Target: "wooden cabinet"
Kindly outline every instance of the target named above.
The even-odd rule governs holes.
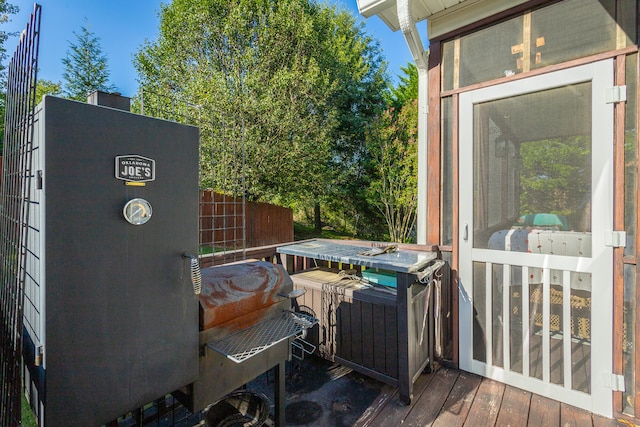
[[[345,365],[357,364],[360,371],[365,370],[367,374],[386,382],[390,382],[398,377],[397,338],[397,319],[396,298],[394,294],[368,289],[362,289],[355,280],[341,279],[336,272],[319,268],[292,275],[295,289],[306,289],[307,293],[297,299],[301,310],[311,313],[319,320],[318,325],[307,335],[307,340],[316,346],[318,355],[328,360],[335,361]]]
[[[367,257],[359,255],[366,247],[320,241],[312,241],[277,248],[280,254],[330,262],[329,268],[315,267],[291,275],[295,288],[306,289],[306,294],[298,298],[299,309],[319,319],[319,324],[310,331],[307,340],[317,346],[317,354],[398,388],[401,401],[406,404],[411,403],[413,384],[418,375],[430,367],[433,360],[434,320],[429,307],[433,307],[433,290],[419,279],[426,270],[434,271],[443,265],[443,261],[436,261],[435,253],[406,251],[374,257]],[[397,288],[368,286],[361,280],[339,274],[340,268],[353,269],[358,275],[363,267],[372,268],[378,267],[396,272]],[[288,259],[287,266],[293,265],[294,260]]]

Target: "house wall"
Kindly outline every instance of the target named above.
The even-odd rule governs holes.
[[[458,248],[458,155],[458,97],[463,92],[611,58],[615,64],[616,85],[627,85],[627,101],[615,105],[614,229],[626,231],[627,247],[614,249],[614,276],[612,286],[615,304],[614,335],[614,373],[625,374],[627,391],[615,393],[614,405],[617,416],[637,417],[640,403],[640,358],[635,350],[640,330],[636,307],[640,306],[640,293],[636,291],[640,271],[637,262],[639,253],[635,235],[639,227],[638,210],[638,106],[638,2],[626,0],[565,0],[561,1],[532,1],[460,29],[430,41],[429,70],[429,132],[428,145],[429,171],[436,174],[436,179],[430,179],[428,191],[428,217],[427,244],[439,246],[445,256],[450,257],[454,284],[459,262]],[[453,331],[451,361],[457,363],[457,331]],[[457,314],[457,293],[453,292],[451,303],[453,312]]]

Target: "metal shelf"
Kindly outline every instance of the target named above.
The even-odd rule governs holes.
[[[284,311],[279,314],[267,319],[252,327],[240,331],[221,339],[208,343],[207,347],[217,351],[236,363],[241,363],[253,356],[287,339],[302,335],[305,330],[315,325],[318,321],[316,318],[302,313],[297,313],[290,311]]]

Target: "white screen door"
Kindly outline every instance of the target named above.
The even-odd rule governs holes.
[[[605,101],[605,93],[613,84],[613,61],[607,60],[460,94],[460,214],[460,367],[466,370],[607,416],[612,414],[612,248],[605,244],[612,231],[613,182],[612,173],[613,141],[613,105]]]

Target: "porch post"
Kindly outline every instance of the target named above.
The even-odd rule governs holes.
[[[418,68],[418,169],[418,182],[417,229],[417,244],[427,244],[427,219],[428,214],[427,205],[427,196],[428,188],[427,184],[428,168],[427,130],[428,118],[428,71],[425,69]]]

